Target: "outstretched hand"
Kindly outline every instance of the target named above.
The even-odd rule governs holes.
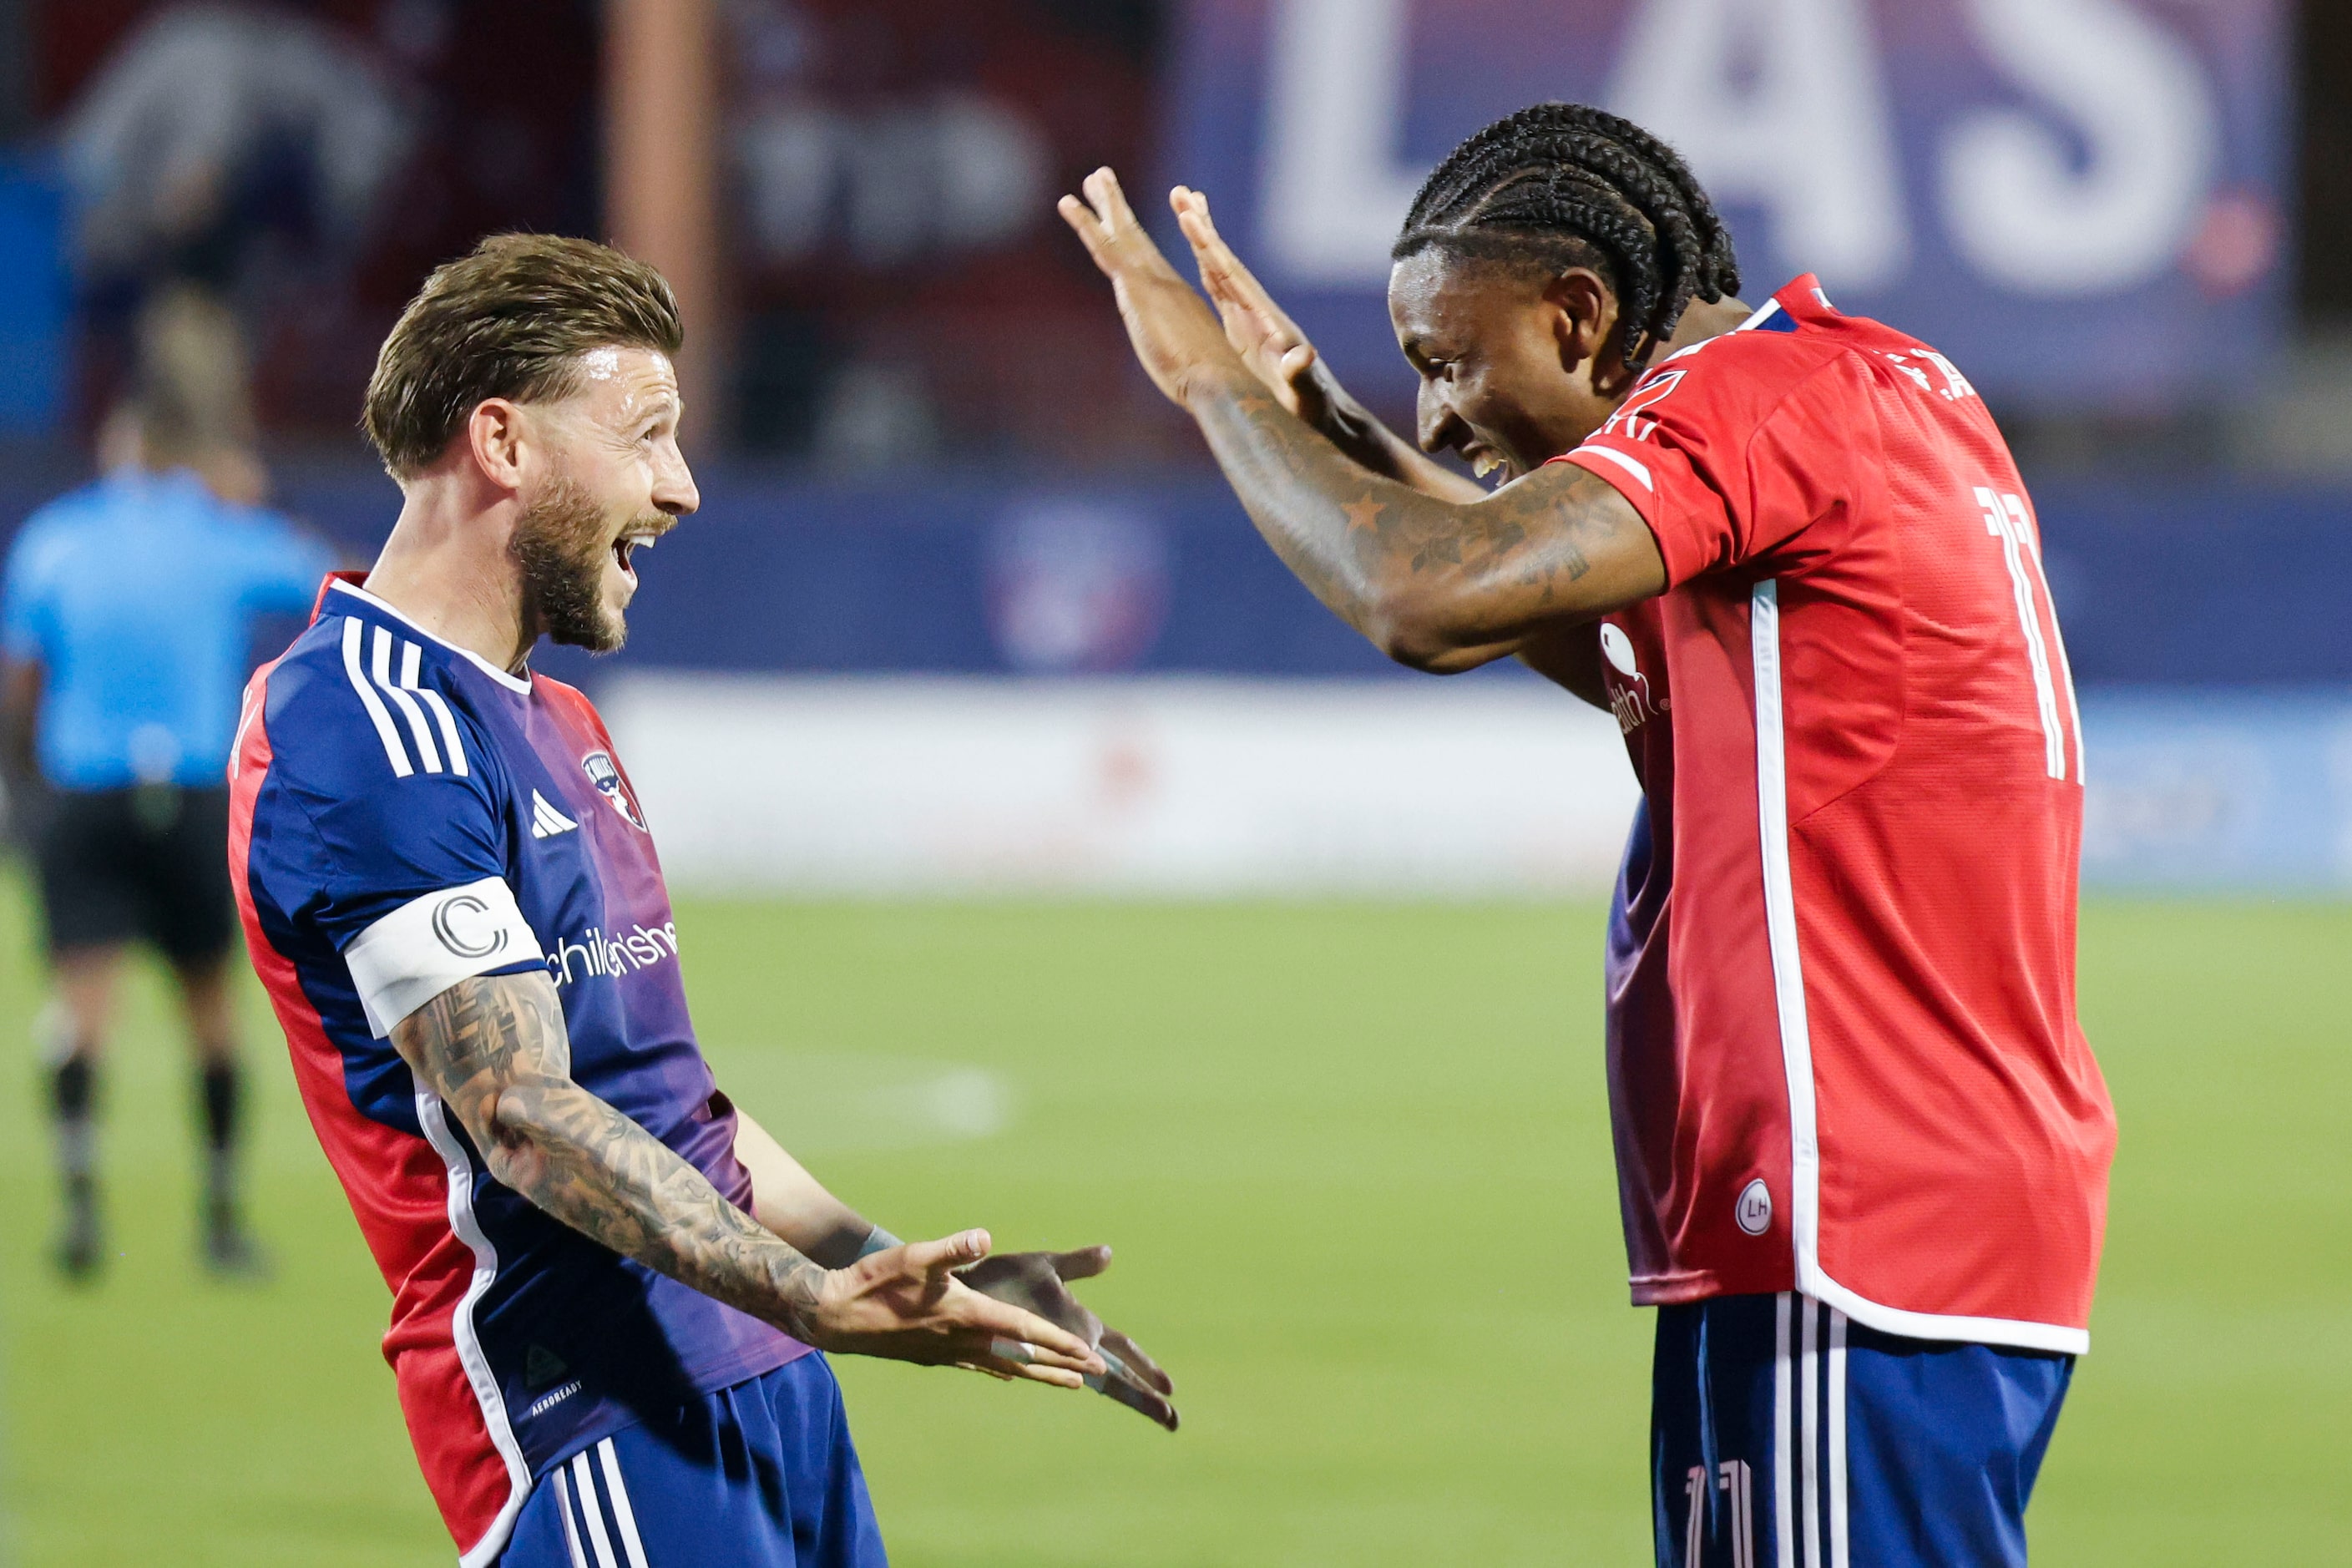
[[[1139,359],[1160,392],[1182,406],[1202,376],[1244,367],[1222,324],[1197,291],[1175,271],[1135,216],[1112,171],[1104,166],[1087,177],[1082,186],[1086,199],[1063,195],[1056,207],[1113,286],[1117,303]]]
[[[1133,1340],[1107,1326],[1067,1289],[1068,1281],[1098,1276],[1109,1266],[1111,1247],[1097,1246],[1062,1253],[1036,1252],[996,1256],[959,1271],[959,1278],[983,1294],[1049,1320],[1095,1348],[1107,1366],[1103,1376],[1087,1378],[1089,1386],[1147,1416],[1171,1432],[1179,1426],[1179,1415],[1170,1400],[1173,1382]]]
[[[1288,410],[1312,427],[1326,428],[1330,414],[1330,392],[1315,347],[1215,230],[1205,194],[1180,185],[1171,191],[1170,204],[1192,250],[1203,289],[1219,313],[1228,342],[1244,362]]]
[[[872,1254],[826,1276],[809,1321],[812,1342],[823,1350],[971,1369],[1007,1379],[1029,1379],[1076,1390],[1107,1375],[1107,1363],[1086,1340],[1034,1311],[979,1291],[955,1273],[986,1258],[992,1245],[986,1230],[972,1229],[941,1240],[910,1243]]]

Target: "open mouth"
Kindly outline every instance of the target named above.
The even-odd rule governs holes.
[[[612,551],[620,571],[634,583],[635,576],[633,564],[633,553],[641,549],[650,549],[664,529],[646,528],[632,531],[620,536],[613,542]]]
[[[1469,461],[1476,477],[1483,481],[1491,479],[1498,473],[1501,477],[1497,483],[1507,483],[1516,476],[1508,460],[1491,449],[1481,446],[1475,446],[1465,450],[1464,455]]]

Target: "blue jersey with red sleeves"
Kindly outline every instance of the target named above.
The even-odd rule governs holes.
[[[580,692],[540,675],[514,676],[429,636],[350,581],[330,581],[310,630],[248,687],[232,763],[231,861],[251,956],[285,1031],[308,1111],[395,1300],[384,1348],[422,1468],[467,1566],[495,1562],[537,1472],[641,1415],[769,1372],[807,1350],[765,1324],[644,1268],[556,1221],[493,1179],[456,1116],[415,1080],[387,1037],[394,1025],[455,983],[475,975],[546,972],[564,1010],[574,1080],[636,1121],[748,1210],[751,1180],[732,1152],[736,1119],[700,1055],[688,1015],[670,906],[646,824],[601,721]]]

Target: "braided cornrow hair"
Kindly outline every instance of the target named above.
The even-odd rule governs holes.
[[[1464,140],[1435,169],[1419,191],[1391,254],[1399,261],[1432,246],[1473,258],[1541,265],[1555,270],[1587,265],[1602,273],[1618,295],[1628,366],[1639,371],[1674,331],[1693,298],[1712,303],[1738,291],[1739,278],[1731,241],[1706,194],[1680,157],[1661,141],[1620,117],[1580,104],[1547,101],[1508,115]]]

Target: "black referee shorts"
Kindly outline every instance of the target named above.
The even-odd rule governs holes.
[[[226,790],[146,786],[120,790],[57,793],[37,837],[37,858],[50,953],[148,940],[176,965],[200,967],[224,959],[235,939],[236,920],[226,861],[228,796]]]

